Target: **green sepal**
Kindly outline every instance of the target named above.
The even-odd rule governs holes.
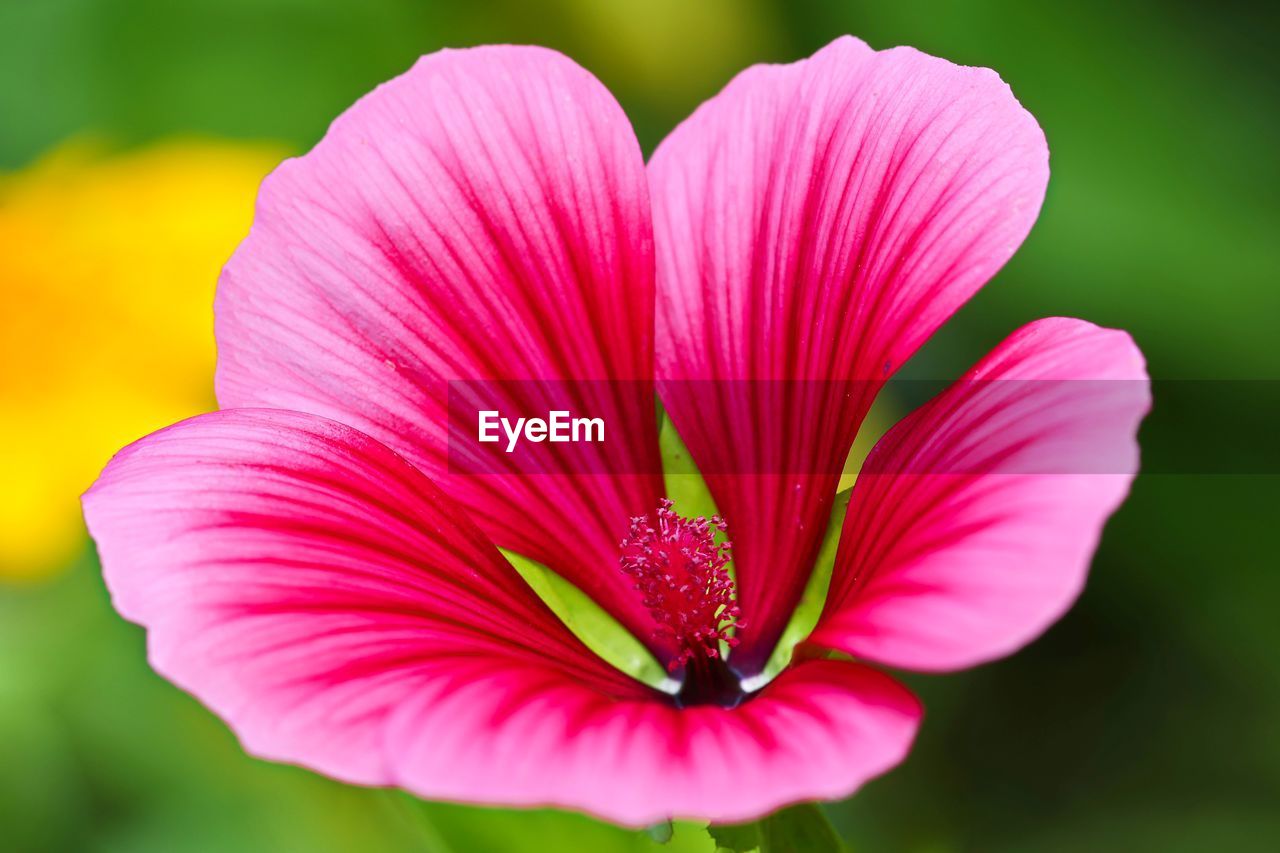
[[[503,554],[533,590],[574,634],[595,653],[621,671],[646,684],[665,690],[670,689],[666,670],[642,643],[582,590],[542,564],[504,549]]]
[[[645,827],[644,831],[652,840],[659,844],[667,844],[671,842],[674,834],[674,827],[672,821],[668,820]]]
[[[708,826],[708,833],[719,849],[728,853],[828,853],[844,853],[847,849],[819,806],[812,804],[802,804],[784,809],[753,823]]]

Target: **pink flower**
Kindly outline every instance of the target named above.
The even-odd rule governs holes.
[[[216,300],[219,412],[184,421],[122,450],[85,497],[85,513],[118,611],[147,628],[152,666],[224,717],[253,755],[300,764],[352,783],[401,786],[423,797],[511,805],[557,804],[636,826],[673,816],[740,822],[794,801],[842,797],[904,759],[922,714],[915,697],[871,663],[928,671],[954,670],[1007,654],[1039,635],[1078,595],[1104,522],[1125,496],[1137,464],[1136,428],[1148,405],[1142,357],[1126,334],[1063,318],[1029,324],[881,441],[851,496],[826,610],[803,651],[776,679],[750,692],[809,576],[832,509],[838,473],[876,390],[1013,253],[1035,221],[1049,176],[1044,135],[996,75],[899,48],[878,53],[847,37],[798,64],[749,68],[671,134],[646,166],[625,115],[598,81],[560,54],[532,47],[492,47],[432,54],[346,111],[309,155],[284,163],[262,185],[253,230],[224,270]],[[453,380],[495,381],[505,407],[527,411],[542,384],[591,379],[583,407],[609,424],[608,471],[598,469],[600,445],[560,445],[540,474],[471,457],[450,438],[449,395]],[[495,544],[542,562],[582,588],[685,680],[678,697],[640,683],[603,662],[562,625],[501,556]],[[705,476],[725,521],[685,520],[665,501],[653,407],[654,387]],[[1120,380],[1141,390],[1081,406],[1056,380]],[[1100,472],[1053,465],[1082,448],[1112,456]],[[732,534],[736,594],[718,528]]]

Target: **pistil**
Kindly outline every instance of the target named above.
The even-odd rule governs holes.
[[[622,542],[621,569],[633,578],[655,623],[654,637],[673,641],[678,651],[667,666],[673,672],[685,668],[685,680],[678,698],[682,704],[735,704],[743,696],[737,680],[722,658],[722,644],[729,649],[738,644],[732,630],[744,627],[728,568],[731,557],[731,542],[716,542],[717,533],[724,535],[728,527],[721,517],[687,519],[674,512],[672,500],[663,499],[655,514],[632,518],[628,537]]]

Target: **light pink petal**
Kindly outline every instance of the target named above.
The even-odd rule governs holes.
[[[427,798],[449,797],[481,803],[516,805],[569,805],[618,823],[639,826],[673,817],[726,822],[749,820],[796,801],[842,798],[901,761],[911,745],[922,711],[910,692],[887,676],[854,663],[817,660],[788,669],[759,694],[734,709],[707,706],[679,709],[655,701],[615,701],[588,686],[555,676],[538,685],[514,685],[478,659],[469,671],[457,671],[455,680],[436,682],[393,717],[389,741],[404,786]]]
[[[196,417],[144,439],[118,454],[84,498],[87,523],[97,544],[114,603],[122,615],[147,627],[150,658],[156,670],[203,701],[230,724],[250,751],[262,757],[299,763],[348,781],[378,785],[395,781],[382,736],[390,713],[440,678],[440,673],[480,655],[497,663],[512,689],[540,678],[548,668],[618,696],[643,696],[653,692],[619,674],[579,644],[457,507],[410,465],[377,442],[344,426],[304,414],[259,410],[232,410]]]
[[[85,498],[86,513],[117,608],[146,627],[153,666],[226,719],[249,751],[261,757],[297,763],[355,783],[400,785],[425,797],[509,805],[545,804],[579,809],[635,826],[673,815],[716,820],[747,820],[793,800],[843,796],[903,759],[921,715],[915,699],[891,678],[860,665],[830,661],[801,663],[735,709],[674,707],[671,699],[620,674],[581,646],[533,595],[459,509],[406,462],[369,437],[327,420],[280,411],[234,410],[198,417],[144,439],[119,454]]]
[[[767,657],[802,589],[825,528],[840,468],[877,387],[1011,256],[1036,219],[1048,177],[1046,144],[1039,128],[994,71],[956,66],[905,47],[876,53],[856,39],[842,38],[802,63],[748,68],[661,144],[650,164],[658,258],[658,369],[662,399],[703,472],[735,538],[738,587],[750,625],[734,660],[739,669],[757,669]]]
[[[252,231],[223,272],[217,295],[218,397],[224,407],[274,407],[310,412],[352,425],[397,450],[466,507],[497,543],[550,565],[580,585],[645,639],[649,637],[649,618],[617,566],[617,547],[629,517],[655,508],[661,489],[652,392],[653,257],[648,191],[639,145],[621,109],[596,78],[558,53],[534,47],[495,47],[433,53],[347,110],[311,152],[278,168],[262,186]],[[529,460],[476,442],[478,400],[512,418],[540,416],[567,405],[578,416],[604,419],[607,444],[543,444],[538,476],[518,476]],[[451,395],[459,418],[449,421]]]
[[[809,641],[863,658],[915,670],[950,670],[1006,655],[1035,638],[1071,605],[1080,592],[1106,520],[1124,499],[1138,466],[1137,429],[1151,402],[1143,358],[1127,334],[1067,318],[1034,322],[1012,335],[958,382],[893,428],[875,447],[855,485],[842,534],[826,610]]]

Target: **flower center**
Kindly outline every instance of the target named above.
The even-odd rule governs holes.
[[[655,514],[632,518],[628,536],[621,544],[620,569],[635,579],[635,588],[640,591],[655,623],[654,637],[673,640],[679,650],[667,667],[672,671],[686,667],[685,683],[680,695],[685,704],[734,702],[742,695],[737,681],[721,658],[721,643],[733,648],[738,642],[729,632],[745,625],[735,598],[735,586],[726,567],[731,558],[731,542],[715,543],[716,534],[726,532],[727,525],[721,517],[687,519],[674,512],[672,500],[663,498]]]

